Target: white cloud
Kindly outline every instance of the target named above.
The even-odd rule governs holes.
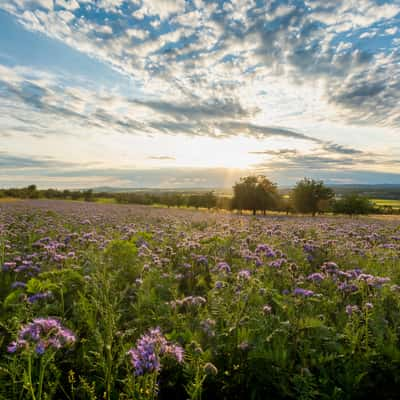
[[[360,39],[372,38],[376,36],[376,31],[372,31],[370,32],[364,32],[360,35]]]
[[[392,27],[394,28],[389,28],[385,30],[385,34],[390,35],[394,35],[398,32],[398,28],[396,27]]]
[[[162,20],[168,17],[169,15],[178,13],[184,11],[185,7],[185,0],[143,0],[141,7],[132,14],[137,18],[143,19],[144,16],[158,16]]]
[[[71,11],[78,9],[80,7],[79,3],[75,0],[55,0],[55,4],[58,6]]]

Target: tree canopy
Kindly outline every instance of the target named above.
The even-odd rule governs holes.
[[[334,193],[332,189],[325,186],[323,181],[317,181],[308,178],[304,178],[298,182],[292,192],[292,199],[294,207],[298,212],[305,213],[310,213],[314,216],[317,213],[325,210],[330,200],[334,197]]]
[[[251,210],[254,216],[258,210],[264,211],[275,209],[277,205],[279,197],[276,184],[273,183],[264,176],[261,175],[257,176],[249,176],[241,178],[233,187],[233,191],[234,193],[232,201],[232,208],[240,210]]]
[[[361,196],[357,194],[349,194],[335,202],[333,209],[334,212],[337,213],[352,215],[363,214],[368,214],[374,211],[374,206],[367,197]]]

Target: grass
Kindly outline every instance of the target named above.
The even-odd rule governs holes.
[[[384,199],[371,199],[372,202],[378,206],[389,206],[399,210],[400,207],[400,200]]]
[[[20,199],[10,197],[6,197],[2,198],[0,196],[0,203],[10,202],[19,200]]]

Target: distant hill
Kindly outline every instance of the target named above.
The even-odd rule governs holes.
[[[374,198],[391,199],[400,200],[400,185],[392,184],[378,184],[372,185],[358,184],[348,184],[346,185],[329,185],[335,192],[338,196],[345,195],[351,193],[355,193],[363,195],[370,198]]]

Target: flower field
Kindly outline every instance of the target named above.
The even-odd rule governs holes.
[[[196,211],[133,206],[55,201],[0,202],[0,399],[69,399],[333,399],[398,398],[400,377],[400,221],[368,218],[255,217]]]

